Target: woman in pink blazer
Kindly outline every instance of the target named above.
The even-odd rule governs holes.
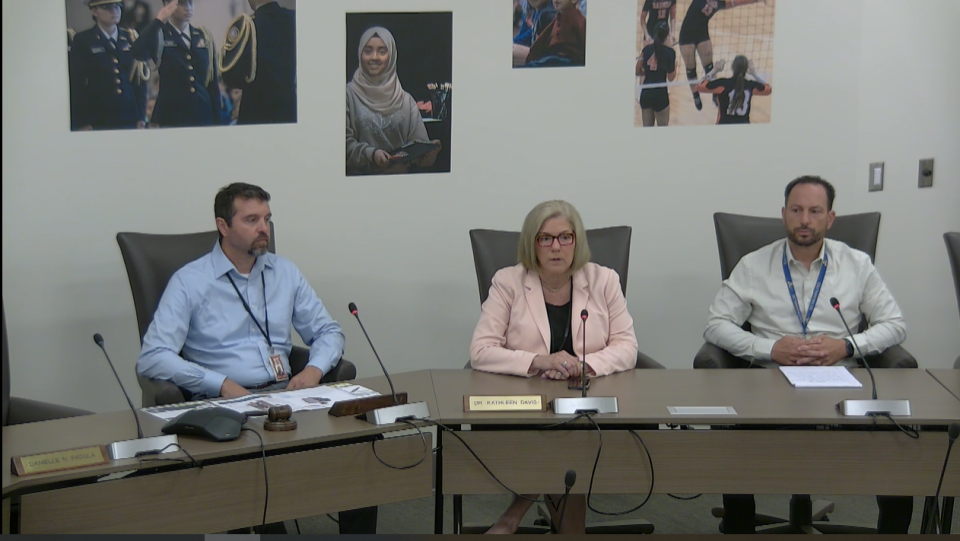
[[[587,325],[585,367],[589,376],[601,376],[634,368],[639,348],[616,271],[590,262],[590,252],[581,218],[573,206],[563,201],[549,201],[537,205],[526,217],[521,232],[518,250],[519,265],[502,269],[495,274],[470,346],[471,367],[478,370],[519,376],[561,380],[580,377],[584,330]],[[569,495],[562,523],[558,526],[559,533],[584,533],[586,505],[585,496]],[[514,533],[532,501],[515,496],[514,501],[488,533]],[[580,318],[584,308],[589,313],[586,322]],[[557,503],[560,495],[548,497]],[[552,513],[558,510],[548,505]]]

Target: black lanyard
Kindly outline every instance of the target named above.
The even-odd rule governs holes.
[[[228,279],[233,286],[244,307],[251,318],[257,326],[261,333],[265,338],[271,351],[271,355],[273,352],[273,347],[269,332],[269,322],[267,308],[267,304],[265,288],[265,280],[264,273],[261,271],[261,279],[263,287],[265,322],[266,332],[254,315],[251,309],[236,285],[231,276],[227,273]]]

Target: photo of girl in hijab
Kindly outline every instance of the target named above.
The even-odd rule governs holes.
[[[399,47],[393,33],[386,26],[372,25],[364,29],[358,43],[348,44],[348,70],[356,66],[346,86],[346,172],[347,176],[436,172],[449,172],[449,156],[445,168],[439,168],[438,157],[445,146],[442,138],[449,138],[449,114],[442,118],[433,118],[430,98],[432,93],[426,82],[437,84],[435,64],[421,55],[406,57],[405,62],[413,64],[415,58],[422,64],[406,71],[413,83],[422,83],[412,87],[425,101],[418,102],[405,88],[398,73]],[[415,16],[420,14],[384,14],[380,18],[374,14],[348,14],[348,40],[359,28],[358,23],[364,25],[373,20],[390,21],[392,17]],[[392,25],[403,37],[400,42],[405,45],[414,39],[431,43],[429,34],[424,36],[423,28],[436,28],[437,25]],[[362,20],[350,20],[352,16],[363,16]],[[410,44],[410,49],[419,49],[419,44]]]

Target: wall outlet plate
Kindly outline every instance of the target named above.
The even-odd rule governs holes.
[[[869,164],[869,179],[868,190],[869,192],[882,191],[883,187],[884,173],[884,162],[875,162]]]
[[[918,182],[918,188],[933,187],[934,170],[934,161],[933,157],[928,159],[922,159],[919,161]]]

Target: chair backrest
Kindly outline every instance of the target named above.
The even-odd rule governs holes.
[[[720,260],[722,279],[726,280],[732,271],[743,256],[777,240],[785,238],[785,231],[782,218],[768,218],[722,213],[715,213],[714,217]],[[842,241],[851,247],[866,253],[874,260],[878,241],[880,212],[838,216],[830,230],[826,234],[827,238]]]
[[[2,300],[0,300],[0,317],[2,317],[2,411],[2,426],[7,426],[9,409],[10,389],[10,380],[9,357],[7,338],[7,331],[5,321],[5,308],[2,304]]]
[[[474,229],[469,232],[474,258],[481,304],[487,299],[493,276],[500,269],[518,264],[517,254],[520,232],[515,232],[480,229]],[[611,268],[619,274],[622,292],[626,295],[632,228],[628,226],[591,229],[586,232],[592,255],[591,259],[594,263]]]
[[[136,311],[141,341],[148,329],[167,284],[175,272],[188,263],[210,253],[219,237],[217,230],[197,233],[160,235],[137,233],[117,233],[117,239],[127,271]],[[275,254],[275,243],[274,226],[271,221],[271,235],[268,250]]]
[[[944,234],[944,238],[952,270],[958,305],[958,310],[960,310],[960,232],[949,232]]]

